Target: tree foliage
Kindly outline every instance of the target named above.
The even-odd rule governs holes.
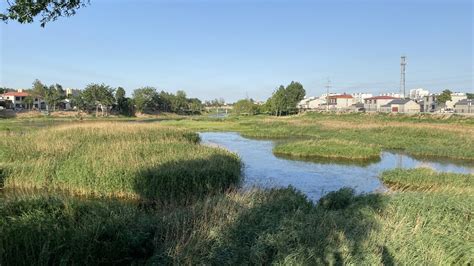
[[[52,107],[55,112],[57,106],[60,102],[60,101],[65,99],[65,92],[60,84],[55,84],[53,85],[52,85],[48,88],[46,88],[44,98],[48,108],[48,112],[51,107]]]
[[[157,108],[159,104],[159,96],[155,88],[153,87],[145,87],[134,90],[133,94],[133,98],[135,106],[137,111],[142,112],[151,111],[157,109]]]
[[[118,87],[115,93],[116,109],[118,112],[120,114],[128,116],[132,116],[133,114],[133,103],[131,99],[126,97],[126,93],[124,88],[120,87]]]
[[[306,93],[301,83],[292,81],[286,88],[282,85],[277,88],[272,95],[267,101],[268,107],[273,114],[278,116],[283,115],[291,114],[296,112],[298,102],[302,100]]]
[[[453,93],[449,90],[444,90],[437,98],[437,103],[440,104],[444,104],[448,101],[452,100],[451,94]]]
[[[88,106],[94,105],[96,109],[96,115],[98,115],[99,107],[101,110],[103,115],[108,115],[108,110],[111,108],[115,101],[114,95],[114,91],[111,87],[104,84],[89,84],[81,94],[82,100],[86,102]]]
[[[233,106],[233,112],[239,115],[243,114],[252,115],[257,114],[258,110],[258,106],[256,105],[252,99],[240,99],[242,100],[238,100]]]
[[[10,20],[17,21],[20,23],[32,23],[38,15],[40,18],[40,23],[41,27],[44,27],[46,23],[54,21],[60,17],[68,17],[76,14],[76,12],[79,8],[84,7],[91,2],[88,0],[6,0],[8,6],[4,12],[0,14],[0,19],[6,22]]]

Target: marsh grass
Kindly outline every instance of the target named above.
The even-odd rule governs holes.
[[[266,139],[294,139],[311,141],[334,140],[351,143],[356,151],[359,147],[375,147],[384,150],[397,150],[416,156],[457,159],[469,162],[474,161],[474,119],[467,117],[460,117],[456,116],[439,118],[434,116],[395,116],[368,114],[351,114],[333,115],[315,113],[304,115],[278,118],[265,116],[243,117],[237,117],[216,120],[206,119],[198,119],[174,121],[166,121],[165,124],[201,131],[236,131],[241,133],[243,137]],[[338,150],[334,149],[334,155],[338,155]],[[288,143],[287,147],[292,145]]]
[[[167,122],[163,125],[132,123],[84,123],[45,127],[38,130],[16,130],[0,133],[0,176],[7,190],[0,200],[0,265],[111,264],[150,264],[221,265],[225,264],[352,265],[469,265],[473,263],[472,242],[473,236],[472,209],[474,205],[472,175],[436,173],[426,169],[406,170],[398,169],[382,173],[381,178],[390,189],[390,193],[358,195],[351,189],[346,188],[327,194],[315,204],[294,188],[239,190],[231,189],[240,178],[240,162],[236,156],[223,150],[200,146],[197,134],[175,127],[228,130],[232,128],[249,135],[262,137],[287,135],[317,140],[330,140],[357,145],[380,145],[375,147],[399,149],[416,153],[426,145],[433,144],[430,154],[470,158],[472,151],[471,136],[454,131],[436,132],[424,126],[415,129],[384,126],[373,128],[329,129],[317,120],[328,121],[331,117],[315,115],[301,118],[310,119],[310,123],[290,124],[292,119],[236,118],[226,121],[195,120]],[[77,192],[91,197],[79,197],[54,192],[54,188]],[[359,121],[362,116],[351,115],[339,119]],[[30,194],[28,188],[38,188],[42,193]],[[16,187],[26,193],[9,194]],[[440,120],[439,125],[452,123]],[[148,202],[134,199],[153,199]],[[451,147],[440,146],[450,142]],[[434,126],[438,121],[429,121]]]
[[[2,138],[0,142],[2,152],[0,156],[1,167],[4,172],[4,186],[8,188],[20,187],[25,188],[69,191],[75,194],[114,197],[155,199],[160,200],[192,200],[192,196],[202,196],[208,193],[215,193],[223,191],[231,186],[240,183],[240,161],[237,156],[224,150],[199,145],[199,136],[189,131],[152,124],[103,123],[85,123],[55,126],[21,134],[10,134]]]
[[[381,176],[382,181],[388,186],[393,189],[399,191],[447,192],[452,192],[460,194],[472,195],[474,193],[473,189],[474,185],[474,176],[470,174],[440,173],[427,168],[419,168],[415,169],[395,169],[390,171],[384,172]]]
[[[299,157],[327,158],[335,159],[364,161],[380,159],[381,149],[373,146],[374,145],[362,145],[359,143],[353,141],[349,141],[334,139],[326,139],[322,140],[315,140],[295,141],[277,144],[272,151],[278,155],[287,155]]]
[[[232,191],[199,199],[188,205],[162,205],[146,206],[120,201],[48,196],[11,199],[0,202],[0,263],[20,265],[41,264],[143,264],[281,264],[300,265],[337,264],[472,264],[469,242],[472,237],[472,197],[435,192],[403,191],[391,195],[378,194],[356,195],[351,188],[329,193],[316,204],[310,201],[301,193],[291,188],[266,190]]]

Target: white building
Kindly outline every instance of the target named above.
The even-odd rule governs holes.
[[[429,91],[422,88],[419,88],[415,89],[411,89],[409,93],[409,97],[410,99],[418,101],[423,99],[426,96],[430,95],[430,93]]]
[[[354,103],[354,99],[352,95],[346,94],[342,94],[338,95],[328,96],[329,102],[329,108],[331,109],[335,109],[339,110],[344,109],[349,109]]]
[[[366,98],[364,101],[364,107],[365,111],[370,112],[376,112],[381,111],[381,106],[387,105],[387,104],[393,100],[398,99],[400,99],[392,96],[383,95],[381,96],[377,96],[369,98]]]
[[[352,93],[351,95],[354,99],[354,103],[364,103],[364,101],[366,98],[370,98],[373,97],[373,94],[369,93]]]
[[[322,100],[320,97],[316,97],[312,96],[314,97],[305,98],[297,104],[299,110],[314,110],[319,109],[321,104],[326,102],[325,101],[325,98],[323,103]]]
[[[423,97],[423,105],[424,103],[423,111],[426,112],[439,112],[454,111],[455,107],[455,104],[462,100],[467,99],[467,97],[466,93],[465,93],[456,92],[451,94],[451,100],[443,104],[439,104],[437,101],[437,98],[439,94],[433,94]]]
[[[382,93],[378,96],[386,96],[396,98],[403,98],[403,95],[399,93],[393,93],[389,92],[391,93]]]

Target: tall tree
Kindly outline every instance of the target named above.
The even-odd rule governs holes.
[[[189,111],[193,114],[200,114],[202,110],[203,106],[202,101],[196,98],[190,98],[192,99],[188,99],[188,107]]]
[[[41,109],[41,101],[44,100],[48,88],[39,80],[37,78],[33,83],[31,94],[34,98],[38,100],[38,109]]]
[[[185,91],[179,90],[176,92],[176,96],[172,99],[172,111],[178,113],[183,112],[186,108],[187,110],[187,100]]]
[[[286,113],[286,109],[288,105],[287,102],[286,94],[286,90],[284,86],[280,85],[278,89],[272,94],[271,101],[271,107],[272,111],[276,116],[280,116],[285,113]]]
[[[449,90],[444,90],[441,94],[436,97],[436,100],[438,104],[444,104],[448,101],[452,100],[451,94],[453,93]]]
[[[35,17],[40,16],[40,24],[43,28],[47,22],[54,21],[60,17],[68,17],[76,14],[76,12],[79,8],[84,7],[90,3],[90,0],[7,0],[8,7],[0,15],[0,19],[6,22],[10,20],[18,21],[20,23],[32,23]]]
[[[96,116],[98,116],[99,107],[101,109],[102,115],[108,115],[108,110],[113,104],[115,100],[114,95],[114,90],[110,87],[104,84],[89,84],[85,89],[82,94],[82,96],[87,103],[95,105],[96,111]]]
[[[48,106],[53,108],[53,111],[56,111],[56,108],[59,103],[66,98],[65,92],[60,84],[54,84],[56,85],[52,85],[48,88],[45,99],[46,98],[48,105]]]
[[[126,94],[124,88],[120,87],[118,87],[115,93],[115,99],[119,113],[123,113],[121,112],[128,106],[125,106],[127,101],[125,96]]]
[[[304,97],[306,93],[301,83],[292,81],[286,88],[286,97],[287,101],[286,102],[287,106],[286,107],[287,112],[293,112],[297,109],[297,105]]]
[[[137,111],[142,112],[157,110],[159,103],[159,96],[154,87],[145,87],[134,90],[132,97]]]

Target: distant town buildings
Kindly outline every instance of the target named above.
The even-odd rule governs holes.
[[[467,97],[466,93],[465,93],[456,92],[451,94],[451,100],[444,103],[439,103],[437,100],[438,94],[433,94],[423,97],[422,104],[423,106],[421,111],[424,112],[454,112],[456,103],[465,99],[467,99]]]
[[[472,100],[467,99],[467,93],[456,92],[451,94],[451,100],[440,104],[437,98],[438,94],[432,94],[427,90],[423,88],[417,88],[409,91],[407,98],[403,98],[400,93],[383,93],[377,96],[373,96],[373,94],[360,92],[348,94],[346,93],[335,93],[323,94],[319,97],[316,96],[304,98],[298,105],[299,111],[323,111],[327,110],[332,111],[363,112],[375,112],[398,113],[403,113],[410,114],[424,112],[430,113],[437,112],[449,112],[463,114],[474,114],[474,108],[472,108]],[[328,98],[328,103],[325,102]]]
[[[409,98],[413,100],[418,101],[423,99],[423,97],[430,95],[430,93],[429,91],[422,88],[419,88],[415,89],[411,89],[409,93]]]
[[[354,103],[364,103],[364,100],[367,98],[373,97],[373,94],[371,93],[353,93],[351,94],[354,99]]]

